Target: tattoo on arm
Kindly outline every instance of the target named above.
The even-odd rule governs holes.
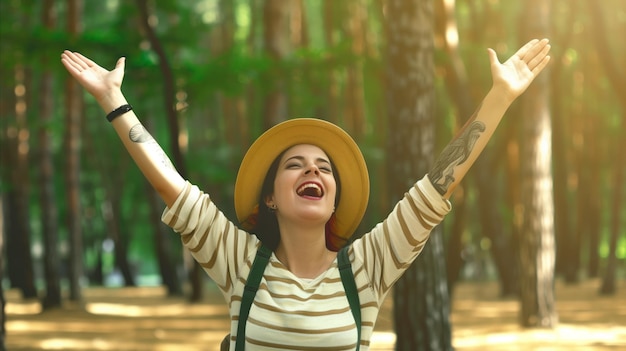
[[[153,154],[155,155],[160,163],[167,168],[171,169],[175,169],[175,168],[171,161],[160,146],[147,130],[139,123],[131,128],[129,132],[129,138],[132,142],[136,143],[145,144],[152,149]]]
[[[429,177],[437,191],[442,195],[447,192],[451,184],[455,182],[454,173],[454,168],[459,165],[465,162],[471,153],[481,133],[485,131],[485,123],[475,120],[480,109],[480,105],[468,122],[459,133],[456,138],[451,141],[444,149],[441,154],[437,159],[433,167],[429,173]]]

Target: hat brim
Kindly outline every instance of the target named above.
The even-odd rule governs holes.
[[[237,217],[240,223],[245,222],[258,204],[262,185],[265,177],[273,161],[284,151],[293,146],[301,144],[311,144],[319,147],[326,153],[333,163],[339,175],[341,189],[340,200],[335,210],[337,235],[345,239],[349,239],[359,225],[366,210],[369,197],[369,177],[367,167],[363,156],[356,142],[342,129],[334,124],[324,120],[312,118],[298,118],[285,121],[269,129],[258,138],[247,151],[241,163],[236,180],[234,192],[234,204]]]

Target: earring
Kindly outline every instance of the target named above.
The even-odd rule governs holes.
[[[274,212],[277,210],[277,206],[274,204],[270,205],[272,206],[268,206],[269,211],[273,213]]]

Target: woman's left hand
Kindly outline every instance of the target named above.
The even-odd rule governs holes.
[[[522,47],[511,57],[505,63],[500,63],[494,50],[488,49],[494,88],[500,89],[504,89],[513,100],[523,93],[534,79],[546,66],[550,60],[549,52],[551,47],[548,39],[533,39]]]

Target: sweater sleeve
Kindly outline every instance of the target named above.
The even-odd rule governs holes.
[[[198,187],[186,182],[185,186],[171,207],[165,209],[162,215],[162,221],[180,234],[182,243],[207,273],[218,285],[225,295],[231,295],[234,284],[239,277],[242,266],[246,264],[249,257],[255,254],[259,243],[257,238],[240,229],[233,223],[217,208],[208,195],[200,191]]]
[[[424,176],[407,192],[384,221],[378,224],[368,233],[353,243],[354,259],[363,263],[363,267],[373,288],[376,292],[380,301],[385,297],[391,287],[421,252],[428,239],[433,228],[440,223],[451,208],[450,202],[442,197],[433,186],[428,177]]]

